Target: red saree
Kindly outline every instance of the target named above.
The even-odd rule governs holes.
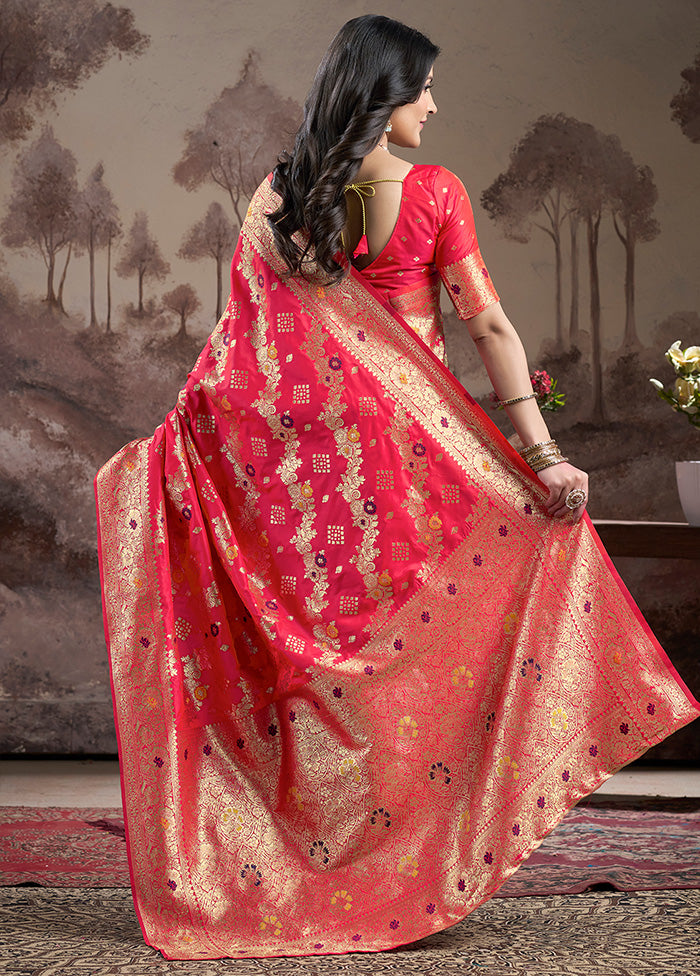
[[[381,291],[356,272],[334,289],[285,278],[265,217],[277,200],[266,182],[254,197],[233,262],[231,299],[173,410],[151,438],[128,444],[96,478],[105,619],[111,662],[134,901],[147,942],[172,959],[256,957],[378,951],[414,940],[458,922],[496,890],[575,803],[620,767],[700,713],[617,577],[588,522],[575,526],[545,516],[540,482]],[[440,272],[464,300],[486,301],[475,241]]]

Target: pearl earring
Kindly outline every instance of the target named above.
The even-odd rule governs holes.
[[[391,122],[388,122],[388,123],[384,131],[388,133],[391,132],[393,127]]]

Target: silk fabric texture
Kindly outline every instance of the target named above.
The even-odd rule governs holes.
[[[231,299],[173,409],[152,437],[132,442],[107,463],[96,479],[105,622],[111,665],[134,904],[147,942],[172,960],[382,951],[455,924],[490,896],[575,803],[617,770],[700,712],[619,580],[587,519],[577,525],[545,515],[542,485],[441,362],[435,283],[440,275],[464,318],[497,299],[476,244],[466,193],[447,172],[434,167],[413,206],[406,193],[396,234],[377,263],[332,287],[286,275],[265,217],[279,202],[266,180],[252,201],[233,261]],[[404,244],[420,266],[406,287],[382,287],[376,272]],[[422,290],[421,310],[401,316],[393,303]],[[424,343],[418,332],[427,309],[433,323]]]

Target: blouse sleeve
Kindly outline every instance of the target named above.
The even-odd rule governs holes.
[[[435,181],[435,188],[438,225],[435,262],[459,318],[468,319],[500,300],[479,251],[471,205],[466,189],[457,177],[444,168],[440,168]]]

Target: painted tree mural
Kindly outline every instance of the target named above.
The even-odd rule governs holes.
[[[569,224],[570,293],[571,297],[568,340],[570,349],[579,344],[579,276],[578,230],[581,225],[585,229],[588,276],[592,385],[591,419],[598,424],[605,421],[603,390],[600,283],[598,256],[601,224],[605,212],[611,214],[616,233],[626,252],[625,292],[626,314],[623,343],[627,347],[638,346],[634,303],[636,245],[657,237],[660,228],[652,213],[658,196],[650,167],[637,165],[616,136],[602,134],[590,124],[560,114],[538,118],[511,153],[509,165],[482,194],[482,204],[491,218],[502,227],[507,238],[521,242],[529,242],[533,226],[541,230],[553,241],[555,256],[555,306],[554,351],[558,354],[566,348],[563,323],[563,246],[565,224]]]
[[[170,273],[170,265],[164,258],[156,241],[149,233],[147,215],[142,211],[138,211],[123,246],[122,256],[116,268],[116,274],[125,279],[136,274],[138,283],[138,299],[137,314],[141,317],[144,313],[143,292],[145,279],[162,280]]]
[[[223,263],[231,258],[239,230],[228,218],[221,204],[213,202],[202,219],[193,225],[186,234],[177,256],[189,260],[200,260],[206,258],[213,258],[216,265],[216,322],[221,318],[223,306]]]
[[[683,82],[681,88],[671,101],[672,119],[679,124],[683,133],[692,143],[700,143],[700,50],[692,65],[680,72]]]
[[[88,254],[89,262],[90,327],[98,327],[95,303],[95,255],[97,250],[109,246],[119,222],[118,211],[110,191],[104,182],[104,166],[100,162],[90,174],[80,197],[79,210],[79,223],[82,242]],[[108,293],[110,290],[110,263],[108,259]],[[107,330],[111,329],[109,322],[111,308],[108,308]]]
[[[194,288],[189,284],[180,284],[170,291],[163,295],[162,301],[165,308],[176,313],[180,316],[180,326],[175,338],[179,339],[186,336],[186,321],[196,311],[201,308],[201,303]]]
[[[63,289],[68,265],[73,248],[79,237],[79,212],[80,202],[76,174],[76,160],[73,154],[59,143],[50,127],[46,126],[37,140],[19,156],[12,178],[12,195],[1,229],[3,242],[7,247],[33,249],[41,255],[47,270],[46,301],[50,307],[63,309]],[[62,251],[65,257],[59,288],[55,287],[56,265]]]
[[[34,114],[51,105],[59,92],[76,89],[91,75],[98,71],[111,56],[140,55],[149,43],[149,38],[135,28],[133,14],[129,9],[91,0],[3,0],[0,4],[0,144],[24,138],[34,125]]]
[[[175,181],[190,192],[207,183],[214,183],[226,191],[232,204],[238,224],[242,226],[245,210],[241,201],[249,200],[257,187],[274,166],[285,136],[291,136],[301,121],[300,107],[291,99],[284,98],[260,79],[257,53],[250,51],[247,57],[239,80],[234,87],[224,89],[207,111],[203,123],[185,133],[186,144],[181,158],[172,171]]]

